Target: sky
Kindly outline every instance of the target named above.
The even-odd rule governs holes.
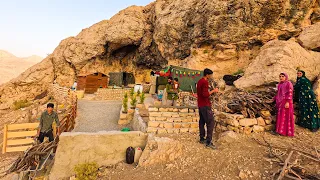
[[[111,18],[114,15],[121,10],[132,5],[146,5],[155,0],[0,0],[0,49],[5,50],[19,57],[25,57],[33,55],[38,55],[44,57],[53,52],[53,50],[57,47],[61,40],[71,36],[76,36],[81,30],[90,26],[102,20]]]

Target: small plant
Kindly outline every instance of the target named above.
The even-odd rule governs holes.
[[[129,95],[130,93],[130,98],[132,99],[134,95],[134,89],[132,89],[134,88],[130,89]]]
[[[74,170],[76,174],[76,179],[79,180],[95,180],[97,179],[98,171],[98,167],[97,163],[93,162],[92,163],[88,163],[80,164],[75,166]]]
[[[124,95],[124,98],[128,99],[128,96],[127,91]]]
[[[244,72],[244,70],[243,69],[239,69],[237,72],[233,73],[234,76],[243,74]]]
[[[134,109],[136,106],[137,100],[135,94],[131,100],[130,104],[132,109]]]
[[[29,100],[20,100],[18,101],[14,101],[13,106],[14,104],[14,109],[17,110],[21,108],[27,107],[31,104],[27,101]]]
[[[140,96],[140,104],[143,104],[145,100],[145,94],[142,92]]]
[[[209,53],[208,52],[208,50],[206,49],[202,52],[205,54]]]
[[[138,89],[137,94],[137,96],[140,96],[141,92],[140,93],[140,89]]]
[[[125,97],[123,100],[123,113],[127,113],[128,111],[128,97]]]

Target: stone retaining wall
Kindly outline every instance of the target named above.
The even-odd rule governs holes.
[[[51,95],[54,99],[54,100],[60,104],[69,105],[67,104],[72,104],[72,96],[74,99],[76,95],[72,93],[74,92],[69,89],[70,88],[60,86],[57,84],[51,84],[48,89],[49,95]]]
[[[195,133],[199,131],[199,120],[198,109],[195,107],[150,107],[148,108],[149,114],[149,118],[147,132],[150,133],[162,134],[169,133],[187,133],[185,132]]]
[[[95,101],[96,100],[122,100],[123,98],[125,93],[128,93],[129,96],[129,92],[130,90],[129,88],[125,89],[112,89],[100,88],[96,93]]]
[[[256,133],[273,130],[274,126],[273,121],[271,115],[268,111],[265,111],[264,116],[264,118],[260,117],[256,118],[246,118],[245,119],[243,115],[235,114],[230,114],[216,111],[215,114],[216,115],[215,119],[217,122],[217,128],[216,126],[217,131],[233,131],[239,133],[247,134],[248,135],[252,133]]]

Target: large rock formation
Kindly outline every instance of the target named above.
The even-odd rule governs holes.
[[[241,89],[257,87],[265,85],[274,83],[279,81],[279,74],[282,72],[286,72],[289,76],[290,80],[295,81],[297,69],[301,69],[305,71],[308,77],[313,81],[320,72],[320,53],[306,50],[302,48],[299,44],[293,41],[285,41],[275,40],[269,42],[261,48],[261,51],[257,57],[253,61],[245,71],[245,75],[234,83],[236,87]]]
[[[48,83],[55,81],[63,86],[70,86],[78,74],[99,71],[105,73],[123,71],[134,72],[137,82],[143,82],[148,69],[158,69],[168,64],[179,65],[199,70],[208,67],[214,69],[216,77],[221,77],[226,73],[233,73],[239,70],[244,70],[257,55],[261,46],[270,41],[276,39],[287,40],[292,37],[297,37],[300,33],[302,28],[319,21],[319,0],[275,0],[271,1],[259,0],[254,1],[242,0],[158,0],[145,7],[133,6],[121,11],[109,20],[102,21],[82,31],[79,35],[65,39],[59,45],[42,63],[33,67],[16,79],[0,87],[0,100],[2,104],[21,98],[30,99],[45,90]]]

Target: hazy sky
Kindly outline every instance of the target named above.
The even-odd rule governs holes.
[[[71,36],[75,36],[83,29],[104,19],[108,19],[121,10],[131,5],[147,5],[154,0],[0,0],[0,49],[8,51],[19,57],[24,57],[32,55],[39,55],[44,57],[48,54],[53,52],[54,48],[58,45],[61,40]]]

